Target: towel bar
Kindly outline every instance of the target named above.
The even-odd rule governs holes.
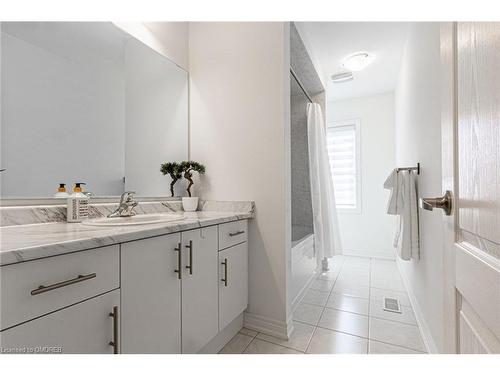
[[[418,162],[416,167],[404,167],[396,168],[396,170],[397,172],[405,170],[415,170],[417,171],[417,175],[421,174],[420,173],[420,162],[419,164]]]

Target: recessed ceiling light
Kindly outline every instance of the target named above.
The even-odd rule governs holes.
[[[341,83],[350,81],[354,79],[352,72],[340,72],[342,73],[337,73],[331,76],[332,81],[335,83]]]
[[[360,71],[366,68],[369,64],[373,62],[374,58],[372,54],[365,52],[358,52],[348,56],[342,60],[342,66],[346,69],[353,71]]]

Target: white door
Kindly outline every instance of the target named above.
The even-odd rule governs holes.
[[[183,267],[182,282],[182,353],[196,353],[218,333],[218,269],[217,226],[192,230],[182,233],[182,263]]]
[[[447,352],[464,353],[500,353],[500,75],[497,70],[500,65],[500,23],[473,23],[443,24],[441,37],[443,69],[443,110],[442,115],[443,155],[443,188],[454,192],[452,215],[445,217],[445,282],[446,292],[445,307],[447,324],[445,331]]]
[[[172,234],[121,244],[121,311],[122,353],[181,353],[181,281],[179,277],[180,253],[180,234]]]
[[[114,324],[118,324],[120,314],[119,310],[120,292],[116,290],[60,310],[6,330],[0,333],[0,347],[6,352],[16,353],[18,349],[19,353],[84,354],[112,354],[115,348],[109,344],[119,339],[119,329],[115,333]],[[109,315],[114,312],[114,306],[117,310],[118,320]],[[117,351],[121,350],[118,344]]]
[[[246,242],[226,249],[219,252],[219,330],[223,329],[247,308],[248,300],[248,247]]]

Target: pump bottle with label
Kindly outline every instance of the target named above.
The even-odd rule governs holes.
[[[67,202],[67,222],[73,223],[80,222],[88,218],[89,214],[89,197],[82,192],[81,186],[86,184],[84,183],[75,183],[75,187],[73,189],[73,193],[68,197]]]

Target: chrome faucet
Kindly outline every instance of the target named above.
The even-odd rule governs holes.
[[[138,202],[134,200],[134,196],[135,192],[131,191],[128,191],[121,194],[119,206],[115,211],[108,215],[109,218],[116,217],[129,217],[137,214],[132,210],[138,205]]]

